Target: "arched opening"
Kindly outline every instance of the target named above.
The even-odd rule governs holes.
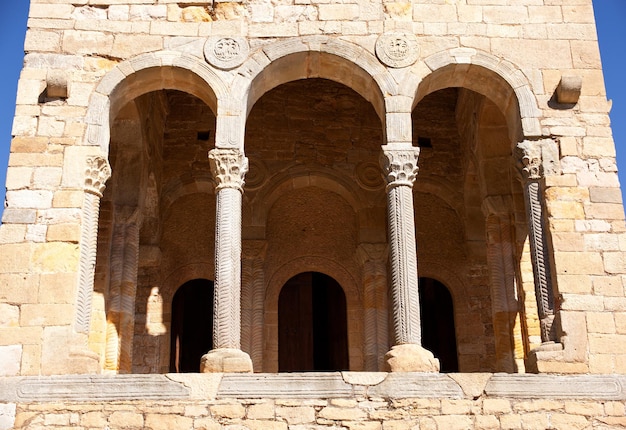
[[[199,372],[201,357],[212,349],[213,316],[213,303],[214,287],[213,282],[205,279],[196,279],[187,282],[181,286],[174,296],[172,303],[171,337],[170,356],[170,372],[180,373]]]
[[[347,325],[346,299],[342,287],[331,277],[318,272],[305,272],[292,277],[283,287],[279,295],[278,314],[279,338],[279,372],[349,370],[348,358]]]
[[[419,281],[419,288],[421,319],[422,339],[422,346],[430,351],[440,360],[440,368],[442,372],[458,372],[459,368],[458,364],[453,305],[452,298],[447,288],[439,281],[429,278],[421,277]]]

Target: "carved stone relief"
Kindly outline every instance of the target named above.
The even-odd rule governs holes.
[[[389,32],[381,35],[377,40],[375,50],[377,56],[382,63],[393,68],[400,68],[409,66],[416,62],[420,53],[417,39],[414,34],[398,32]]]
[[[207,61],[212,65],[218,68],[227,70],[235,68],[241,65],[247,57],[249,52],[248,44],[246,38],[238,36],[223,37],[223,36],[210,37],[206,42],[204,48],[204,54]]]

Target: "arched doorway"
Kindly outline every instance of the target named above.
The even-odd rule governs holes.
[[[205,279],[196,279],[187,282],[180,287],[174,296],[172,303],[172,314],[170,358],[170,372],[184,373],[193,372],[199,372],[201,357],[212,349],[213,315],[213,303],[214,287],[213,282]]]
[[[279,372],[349,370],[348,355],[346,299],[342,288],[333,278],[318,272],[305,272],[292,277],[283,287],[279,295],[278,314],[279,336]]]
[[[440,361],[441,372],[458,372],[458,364],[454,318],[452,298],[447,288],[439,281],[429,278],[419,278],[419,285],[420,307],[421,314],[422,346],[432,352]]]

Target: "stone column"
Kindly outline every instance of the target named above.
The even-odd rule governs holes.
[[[383,357],[389,346],[389,340],[387,282],[387,269],[386,264],[388,257],[388,244],[364,243],[357,248],[357,256],[362,264],[363,282],[364,332],[366,341],[365,348],[365,371],[380,371],[384,369]]]
[[[84,191],[85,193],[82,214],[80,249],[79,279],[77,295],[75,321],[74,326],[77,333],[89,334],[90,324],[96,260],[98,227],[100,203],[105,188],[105,184],[111,175],[111,170],[107,160],[100,156],[88,156],[86,162]]]
[[[545,228],[542,185],[543,173],[541,147],[539,143],[526,141],[519,144],[517,148],[518,154],[521,164],[522,181],[526,205],[527,220],[529,229],[529,238],[537,304],[540,323],[541,338],[543,343],[553,343],[556,339],[556,334],[553,325],[555,315],[554,308],[554,295],[551,276],[551,271]]]
[[[201,362],[201,372],[252,372],[252,363],[249,355],[241,350],[241,228],[242,196],[245,174],[248,168],[247,158],[237,149],[214,149],[209,152],[209,159],[213,175],[216,182],[216,231],[214,301],[213,349],[203,356]]]
[[[136,206],[117,206],[115,210],[111,248],[110,275],[107,318],[107,332],[105,370],[113,370],[122,373],[130,373],[132,369],[132,348],[134,333],[135,302],[138,267],[139,237],[139,212]]]
[[[263,363],[264,300],[265,294],[264,264],[267,242],[263,240],[247,240],[243,241],[242,274],[242,346],[244,351],[248,351],[252,360],[253,368],[262,369]]]
[[[98,371],[100,366],[98,354],[91,351],[88,346],[91,317],[97,249],[98,226],[99,222],[100,203],[105,187],[105,183],[111,176],[111,170],[107,160],[100,156],[88,156],[86,160],[84,190],[84,199],[81,217],[80,255],[76,304],[74,320],[74,329],[80,338],[69,352],[71,369],[76,373],[94,373]]]
[[[386,365],[389,371],[409,371],[434,372],[439,371],[439,363],[432,353],[421,347],[421,335],[417,264],[412,187],[418,170],[417,162],[420,149],[407,145],[384,145],[381,163],[387,182],[387,202],[391,279],[391,293],[395,344],[385,357]]]
[[[516,362],[516,351],[522,348],[520,327],[516,322],[519,316],[519,307],[517,293],[517,285],[514,246],[515,240],[514,225],[512,221],[512,205],[511,196],[487,196],[483,202],[482,209],[486,217],[487,247],[487,257],[490,275],[491,296],[496,354],[496,372],[516,372],[519,365],[523,366],[523,357],[519,357],[521,362]]]

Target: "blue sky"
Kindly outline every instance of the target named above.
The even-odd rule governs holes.
[[[626,47],[626,0],[593,0],[608,98],[614,103],[610,114],[617,151],[617,159],[620,170],[620,183],[626,185],[626,87],[623,76],[626,69]],[[0,201],[4,201],[6,169],[11,137],[11,126],[13,118],[17,82],[23,59],[23,43],[26,26],[29,0],[2,0],[0,7],[0,51],[3,57],[3,63],[0,69]]]

